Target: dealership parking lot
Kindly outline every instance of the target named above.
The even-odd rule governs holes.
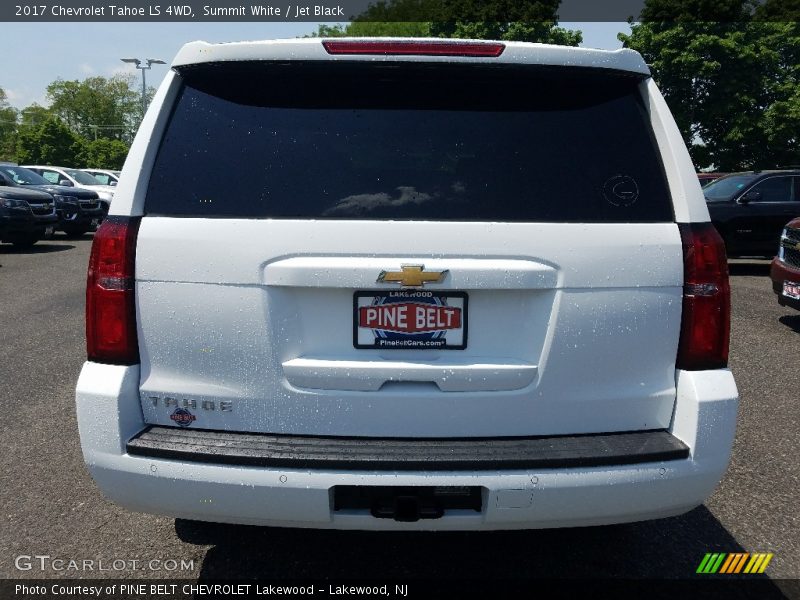
[[[0,494],[5,525],[0,529],[0,577],[96,576],[209,578],[228,577],[301,578],[493,578],[549,576],[691,577],[705,552],[771,552],[775,555],[765,574],[774,579],[800,578],[800,521],[797,510],[800,485],[800,312],[778,306],[768,276],[768,260],[736,260],[731,263],[733,306],[731,362],[741,394],[739,425],[732,463],[724,480],[707,504],[679,518],[606,528],[479,534],[475,533],[401,534],[313,531],[205,525],[126,512],[103,499],[83,467],[74,409],[74,386],[84,358],[83,310],[85,275],[92,236],[74,240],[56,237],[23,252],[0,245],[0,461],[4,482]],[[14,557],[43,554],[58,560],[126,561],[123,569],[97,572],[55,569],[50,561],[43,573],[38,562],[28,569]]]

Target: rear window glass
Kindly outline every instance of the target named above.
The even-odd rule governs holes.
[[[316,63],[261,63],[213,64],[181,70],[183,84],[160,146],[148,186],[146,213],[156,215],[260,218],[579,222],[662,222],[672,220],[671,204],[660,159],[634,76],[594,70],[457,65],[324,62]]]

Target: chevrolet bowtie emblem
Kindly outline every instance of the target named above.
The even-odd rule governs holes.
[[[378,277],[376,282],[383,283],[399,283],[404,287],[421,287],[426,283],[437,283],[442,281],[448,272],[447,270],[436,272],[424,272],[424,265],[402,265],[400,272],[390,271],[382,271]]]

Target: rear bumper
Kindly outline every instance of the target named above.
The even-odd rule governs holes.
[[[577,467],[611,466],[683,459],[689,457],[689,448],[665,430],[591,435],[476,439],[463,440],[443,439],[354,438],[237,433],[158,426],[150,426],[127,443],[126,450],[130,455],[226,465],[253,466],[272,468],[374,471],[501,471],[520,469],[563,469]]]
[[[678,372],[678,400],[669,433],[689,447],[689,457],[638,463],[550,468],[543,466],[526,468],[459,470],[405,469],[359,470],[351,468],[291,468],[284,466],[250,466],[188,461],[127,453],[127,443],[145,428],[138,396],[139,368],[85,363],[76,392],[79,427],[84,458],[95,481],[110,499],[132,510],[198,520],[264,525],[351,529],[490,530],[599,525],[665,517],[680,514],[698,506],[710,495],[726,469],[734,436],[738,397],[730,371]],[[482,511],[454,510],[437,519],[403,522],[375,518],[367,511],[333,510],[333,486],[480,486],[482,490]]]

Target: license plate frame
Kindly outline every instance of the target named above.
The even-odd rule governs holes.
[[[353,327],[353,346],[358,349],[401,350],[463,350],[467,348],[468,338],[468,293],[459,291],[398,290],[362,290],[354,292],[352,317]],[[425,305],[425,308],[436,307],[434,318],[446,319],[444,308],[458,308],[460,327],[428,330],[414,333],[408,333],[361,326],[360,321],[360,309],[375,306],[374,299],[384,299],[378,306],[396,303],[411,305]]]
[[[782,295],[785,297],[796,300],[800,300],[800,283],[787,280],[783,282]]]

